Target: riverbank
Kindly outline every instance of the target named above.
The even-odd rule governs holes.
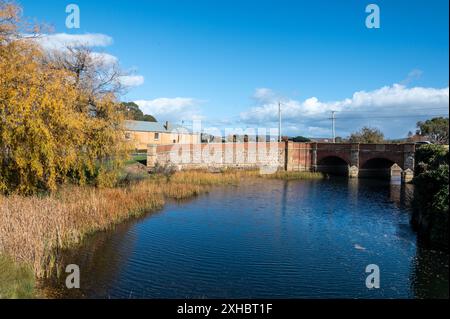
[[[448,198],[449,192],[449,152],[448,147],[437,145],[426,145],[419,148],[416,153],[416,158],[417,162],[414,181],[415,189],[413,204],[413,211],[411,223],[418,233],[419,237],[431,247],[440,250],[448,251],[449,234],[448,233],[449,211],[449,202]]]
[[[257,178],[261,175],[256,171],[227,171],[219,173],[211,173],[203,171],[191,171],[187,172],[178,172],[171,176],[151,175],[144,179],[129,183],[121,187],[101,189],[92,187],[65,186],[53,195],[25,197],[16,195],[5,197],[0,195],[0,255],[7,256],[12,263],[30,271],[36,278],[44,278],[54,269],[56,257],[60,250],[74,248],[82,242],[85,237],[92,233],[109,229],[130,218],[135,218],[160,209],[164,206],[166,199],[173,199],[180,200],[196,196],[208,191],[211,186],[220,185],[238,185],[241,180],[247,178]],[[321,174],[281,173],[273,175],[262,175],[266,178],[293,179],[321,178]],[[9,293],[1,297],[17,297],[15,285],[27,287],[33,284],[26,275],[24,279],[15,281],[12,287],[3,289]],[[0,282],[3,286],[8,283]]]

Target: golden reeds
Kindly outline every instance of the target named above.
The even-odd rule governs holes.
[[[176,173],[168,179],[164,177],[155,177],[139,181],[126,187],[101,189],[89,187],[66,186],[54,194],[43,197],[25,197],[16,195],[5,197],[0,195],[0,255],[8,256],[12,261],[31,268],[37,277],[45,277],[52,270],[57,252],[62,249],[74,247],[80,243],[85,236],[96,231],[106,230],[114,225],[132,217],[136,217],[148,212],[154,211],[163,207],[166,198],[171,198],[179,200],[198,195],[207,191],[211,185],[236,185],[242,178],[258,176],[258,172],[248,171],[227,171],[220,173],[210,173],[203,171],[187,171]],[[312,178],[317,178],[320,176],[307,173],[280,173],[266,177],[287,179]]]
[[[275,173],[267,175],[261,175],[262,177],[274,179],[289,180],[296,180],[309,179],[307,180],[316,179],[321,179],[325,176],[321,173],[315,172],[287,171],[279,171]]]
[[[69,248],[79,243],[88,234],[98,230],[103,230],[126,219],[140,214],[147,210],[153,210],[163,207],[164,199],[161,189],[152,183],[142,183],[128,188],[106,189],[101,189],[74,187],[65,188],[56,194],[46,197],[24,197],[18,196],[2,197],[0,204],[0,249],[1,253],[11,257],[14,261],[31,265],[35,273],[39,277],[45,276],[47,271],[51,269],[55,253],[58,249]]]

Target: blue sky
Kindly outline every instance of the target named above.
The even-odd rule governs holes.
[[[343,137],[364,125],[379,127],[391,138],[404,137],[409,130],[414,130],[415,122],[433,115],[448,114],[449,22],[447,0],[407,1],[392,0],[300,1],[202,1],[165,0],[157,1],[87,1],[83,0],[61,1],[41,1],[21,0],[25,16],[53,25],[55,34],[63,34],[65,39],[74,34],[88,38],[94,38],[93,49],[116,57],[124,70],[133,74],[137,85],[130,88],[124,100],[137,101],[146,113],[151,113],[162,121],[188,122],[194,118],[201,118],[206,126],[233,127],[277,127],[276,104],[280,99],[283,103],[284,134],[318,137],[331,135],[331,124],[328,118],[332,109],[337,110],[337,134]],[[371,2],[381,7],[381,29],[368,29],[365,25],[366,15],[365,8]],[[65,6],[73,2],[81,8],[81,29],[67,29]],[[108,43],[96,43],[101,35],[108,36]]]

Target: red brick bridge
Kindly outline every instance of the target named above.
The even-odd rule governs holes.
[[[395,176],[401,177],[406,181],[410,181],[413,177],[415,161],[415,144],[367,144],[301,143],[288,142],[286,149],[287,151],[286,170],[306,170],[309,168],[315,171],[319,171],[332,174],[346,174],[350,177]]]
[[[181,169],[201,168],[205,169],[216,168],[258,168],[270,166],[278,170],[297,171],[317,171],[332,174],[346,175],[350,177],[401,177],[405,181],[410,181],[413,177],[415,148],[415,144],[368,144],[298,143],[294,142],[270,143],[259,143],[245,142],[237,143],[193,144],[149,145],[147,153],[147,164],[150,168],[158,163],[164,165],[169,163],[177,165]]]

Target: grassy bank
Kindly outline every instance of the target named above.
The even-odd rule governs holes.
[[[9,258],[0,255],[0,299],[8,299],[33,298],[36,296],[35,289],[35,277],[31,268],[25,265],[15,263]]]
[[[304,180],[319,179],[323,179],[324,177],[325,176],[321,173],[309,172],[296,172],[280,171],[278,172],[273,174],[265,175],[261,175],[261,177],[266,178],[272,179],[291,180],[299,180],[306,179]]]
[[[25,278],[22,288],[13,281],[0,281],[6,291],[2,297],[24,297],[30,282],[25,274],[30,273],[39,278],[46,277],[55,266],[55,258],[59,250],[77,247],[87,235],[94,232],[106,230],[123,221],[162,208],[166,199],[183,199],[192,197],[208,191],[209,187],[217,185],[237,185],[243,178],[257,178],[258,172],[240,171],[228,171],[214,174],[202,171],[177,172],[169,178],[161,176],[154,176],[135,182],[123,187],[103,189],[88,187],[68,186],[51,195],[43,197],[0,196],[0,254],[9,258],[3,257],[2,263],[10,265],[1,276],[8,278]],[[295,179],[320,178],[318,174],[289,174],[279,173],[271,176],[262,175],[266,178]]]

